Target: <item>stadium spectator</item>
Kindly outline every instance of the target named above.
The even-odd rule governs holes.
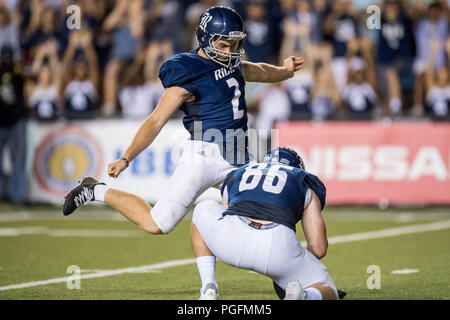
[[[379,82],[381,91],[385,93],[386,99],[386,112],[390,115],[398,115],[404,110],[402,93],[405,89],[411,91],[413,84],[413,76],[411,67],[413,59],[414,49],[414,40],[411,22],[409,18],[403,12],[402,7],[400,2],[396,0],[386,0],[382,11],[381,26],[378,35],[377,59],[379,64]]]
[[[63,19],[58,15],[59,11],[49,6],[45,6],[45,1],[35,0],[31,2],[31,15],[30,20],[25,31],[25,42],[24,46],[27,51],[30,51],[31,56],[34,56],[35,52],[41,44],[50,40],[56,40],[59,44],[60,53],[64,51],[67,45],[68,30],[63,22]]]
[[[320,17],[319,10],[313,11],[311,5],[308,1],[299,0],[297,1],[292,1],[290,5],[284,3],[285,10],[291,8],[283,22],[284,39],[281,48],[281,56],[297,55],[305,58],[305,64],[304,68],[295,74],[293,78],[286,80],[283,85],[289,97],[291,104],[291,119],[311,119],[312,115],[311,108],[311,92],[314,85],[313,78],[313,64],[310,62],[313,61],[312,52],[321,51],[318,32],[320,28],[319,23]],[[316,3],[320,9],[320,3]]]
[[[332,70],[331,64],[332,54],[332,48],[329,46],[324,46],[311,53],[310,58],[311,56],[310,62],[312,66],[314,85],[312,89],[311,102],[311,106],[312,116],[314,120],[334,119],[335,118],[340,107],[340,97]]]
[[[250,0],[246,5],[245,10],[247,19],[244,21],[245,27],[245,31],[247,34],[247,38],[244,44],[244,47],[248,60],[254,62],[270,62],[274,60],[274,50],[273,46],[274,40],[274,29],[270,22],[269,16],[267,12],[267,4],[265,0]]]
[[[274,83],[267,87],[261,97],[259,105],[259,111],[256,120],[256,129],[261,130],[259,133],[261,138],[267,139],[270,135],[270,131],[273,127],[275,121],[279,121],[288,120],[291,112],[291,106],[289,98],[281,83]]]
[[[118,76],[125,66],[132,62],[138,49],[142,45],[142,41],[144,33],[144,11],[143,0],[117,0],[116,5],[112,12],[107,16],[103,24],[104,31],[113,32],[113,37],[110,60],[107,64],[103,79],[103,104],[101,111],[106,115],[111,115],[118,111],[116,104],[118,89]]]
[[[2,80],[0,84],[0,108],[2,112],[0,119],[0,198],[3,200],[10,200],[12,203],[20,205],[25,203],[27,195],[27,180],[25,166],[26,140],[26,110],[23,91],[24,85],[24,78],[18,67],[14,62],[12,49],[2,47],[0,55],[0,77]],[[9,157],[12,169],[8,179],[3,172],[3,167],[4,151],[7,146],[9,150]]]
[[[145,33],[146,40],[155,46],[169,47],[173,54],[174,51],[178,52],[182,51],[181,45],[183,33],[183,18],[179,2],[174,0],[153,0],[149,12],[148,17],[145,24],[146,28]]]
[[[435,69],[436,59],[440,51],[441,42],[435,39],[430,42],[430,56],[427,70],[425,75],[426,83],[426,113],[436,119],[450,119],[450,94],[449,73],[448,65],[442,65],[437,70]],[[447,49],[450,56],[450,38],[447,39]]]
[[[347,51],[347,42],[358,37],[358,31],[357,12],[353,6],[352,2],[347,0],[337,0],[332,2],[332,9],[326,17],[323,24],[324,40],[331,42],[333,49],[333,57],[331,63],[332,70],[335,80],[336,85],[340,91],[342,91],[347,82],[347,63],[346,59]]]
[[[349,81],[344,90],[342,96],[342,100],[347,112],[349,113],[346,119],[368,120],[371,119],[371,114],[374,108],[376,100],[376,94],[371,84],[367,82],[365,74],[368,68],[367,64],[363,59],[355,57],[349,62]]]
[[[146,118],[153,111],[164,91],[162,84],[157,80],[158,62],[158,55],[153,54],[153,51],[147,49],[147,53],[143,50],[141,50],[136,57],[134,61],[124,74],[123,87],[120,92],[119,97],[122,109],[122,113],[125,118],[136,119],[140,120]]]
[[[372,55],[372,43],[369,37],[360,39],[353,39],[348,42],[347,59],[347,67],[348,81],[344,88],[341,95],[342,101],[342,110],[345,114],[345,119],[352,120],[367,120],[371,119],[374,109],[377,96],[375,92],[376,86],[376,80],[373,56]]]
[[[36,56],[32,66],[32,75],[36,77],[36,83],[29,83],[26,87],[28,92],[28,105],[31,110],[33,118],[43,121],[48,121],[57,119],[62,114],[62,110],[60,98],[61,74],[61,68],[58,56],[57,55],[57,48],[58,44],[53,40],[39,47],[36,53]]]
[[[291,109],[291,113],[290,117],[292,120],[309,119],[311,118],[311,105],[310,105],[312,86],[313,88],[313,80],[312,75],[308,67],[298,72],[294,76],[294,77],[287,80],[283,83],[283,87],[286,91],[287,94],[290,101]]]
[[[83,25],[82,29],[88,28],[93,33],[93,45],[97,54],[99,62],[99,67],[102,73],[105,69],[112,43],[112,38],[111,34],[103,29],[102,26],[107,14],[112,8],[113,3],[108,0],[97,0],[93,1],[89,0],[77,0],[74,4],[80,7],[80,19]]]
[[[63,80],[62,89],[64,104],[64,116],[69,119],[76,119],[93,118],[98,107],[98,89],[99,77],[97,56],[92,44],[92,34],[88,31],[73,31],[70,36],[69,46],[65,54],[63,64]]]
[[[428,6],[427,15],[420,20],[417,25],[416,32],[417,53],[414,65],[414,69],[416,76],[414,91],[415,92],[414,101],[414,113],[420,115],[423,111],[423,106],[425,78],[425,73],[430,57],[430,41],[437,40],[439,44],[434,61],[434,65],[433,67],[436,71],[445,65],[445,43],[448,33],[448,20],[445,14],[444,6],[441,2],[435,1]]]
[[[280,56],[283,56],[283,52],[289,51],[287,52],[297,51],[302,52],[304,47],[306,47],[310,42],[317,43],[321,40],[320,27],[319,22],[320,22],[318,13],[312,10],[310,1],[304,0],[296,0],[294,8],[295,10],[288,12],[283,21],[283,25],[284,37]]]
[[[308,53],[310,49],[307,50],[298,52],[299,53],[285,51],[285,55],[297,55],[303,57],[305,61],[305,67],[301,70],[295,73],[293,77],[285,81],[282,85],[288,96],[291,106],[291,113],[290,118],[294,120],[311,119],[312,114],[311,111],[311,92],[314,84],[313,81],[313,75],[310,61],[312,61]],[[303,46],[304,49],[307,46]]]
[[[13,52],[14,61],[17,62],[20,60],[21,51],[19,39],[19,32],[17,23],[14,20],[11,13],[8,9],[4,7],[0,7],[0,49],[5,48],[11,48]]]

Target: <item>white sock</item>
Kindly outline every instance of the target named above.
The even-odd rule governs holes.
[[[103,201],[104,203],[104,198],[106,193],[109,188],[109,187],[105,186],[107,185],[100,184],[94,186],[94,196],[96,201]]]
[[[402,101],[397,97],[393,97],[395,98],[391,98],[389,104],[390,109],[396,114],[401,111],[402,107]]]
[[[306,300],[323,300],[322,295],[319,290],[313,287],[309,287],[311,288],[307,288],[304,290],[306,294]]]
[[[216,257],[214,256],[204,256],[196,258],[196,260],[197,266],[200,274],[202,285],[202,290],[209,283],[214,283],[218,288],[217,283],[215,277],[215,273]]]

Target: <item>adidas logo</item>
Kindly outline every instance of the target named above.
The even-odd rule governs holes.
[[[90,190],[86,187],[84,187],[82,191],[81,191],[79,195],[75,196],[74,201],[76,206],[78,207],[90,201],[94,198],[94,194],[93,190]]]

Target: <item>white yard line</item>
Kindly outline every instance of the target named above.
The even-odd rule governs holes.
[[[0,223],[5,222],[29,221],[54,220],[62,220],[66,221],[73,220],[96,220],[119,221],[127,221],[127,219],[122,216],[118,213],[113,211],[105,211],[98,210],[94,211],[83,211],[78,214],[69,217],[63,216],[61,212],[38,212],[40,211],[32,212],[28,211],[6,212],[0,212]]]
[[[389,237],[415,233],[434,231],[448,229],[450,228],[450,219],[436,222],[424,224],[385,229],[374,231],[353,234],[341,236],[330,237],[328,240],[329,244],[333,244],[350,242]],[[104,277],[118,275],[128,273],[136,273],[149,272],[153,270],[158,270],[167,268],[195,263],[195,259],[185,259],[181,260],[176,260],[150,265],[112,270],[108,270],[80,275],[80,279],[88,279]],[[5,286],[0,287],[0,291],[32,287],[57,283],[64,283],[73,278],[63,277],[59,278],[24,283]]]
[[[358,233],[340,236],[336,236],[328,238],[328,243],[333,244],[373,239],[389,237],[422,232],[441,230],[450,228],[450,220],[444,220],[431,223],[406,226],[394,228],[391,228],[373,231]],[[307,244],[302,242],[303,246]]]
[[[28,227],[8,228],[0,228],[0,237],[9,236],[7,237],[13,236],[28,235],[45,233],[47,231],[47,227],[35,226],[32,226]]]
[[[392,221],[396,222],[431,221],[436,221],[446,219],[450,216],[450,209],[446,212],[375,212],[371,211],[349,212],[331,212],[329,213],[325,211],[324,216],[326,221]]]
[[[136,267],[125,268],[113,270],[108,270],[86,274],[80,275],[80,279],[87,279],[98,278],[117,275],[128,273],[141,273],[150,272],[153,270],[158,270],[178,266],[195,263],[195,259],[185,259],[181,260],[168,261],[161,263]],[[73,276],[67,276],[69,277],[64,277],[45,280],[41,281],[37,281],[11,285],[0,287],[0,291],[23,288],[32,287],[57,283],[62,283],[73,280]]]
[[[417,269],[402,269],[398,270],[394,270],[390,273],[395,274],[406,274],[417,273],[421,270]]]
[[[52,237],[113,237],[117,238],[126,237],[142,237],[148,235],[144,231],[138,230],[135,231],[131,230],[110,230],[88,229],[53,229],[55,230],[50,230],[46,233]]]
[[[28,227],[20,227],[14,228],[10,227],[6,228],[0,228],[0,237],[5,237],[27,235],[38,235],[38,234],[51,236],[52,237],[112,237],[116,238],[129,237],[142,237],[146,235],[146,233],[142,231],[138,230],[124,230],[94,229],[50,229],[46,227],[42,226],[32,226]]]

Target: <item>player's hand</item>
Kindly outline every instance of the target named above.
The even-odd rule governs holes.
[[[120,159],[117,160],[113,162],[108,165],[108,174],[110,177],[117,178],[121,172],[127,168],[126,162],[124,160]]]
[[[293,76],[294,72],[298,71],[302,68],[304,61],[302,58],[293,56],[290,56],[284,60],[284,66],[289,73]]]

